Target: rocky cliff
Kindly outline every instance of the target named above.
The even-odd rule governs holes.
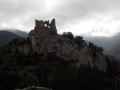
[[[51,22],[47,21],[40,21],[36,20],[35,23],[36,24],[34,30],[31,30],[29,34],[28,39],[30,42],[30,44],[23,45],[25,46],[21,48],[20,47],[20,51],[24,51],[25,55],[26,54],[34,52],[36,53],[43,54],[46,58],[47,56],[47,55],[51,53],[57,56],[62,59],[66,60],[70,60],[74,62],[79,68],[82,65],[88,65],[93,68],[96,68],[105,72],[106,72],[107,68],[106,56],[101,52],[99,50],[93,51],[84,41],[80,41],[83,43],[81,43],[82,45],[80,46],[75,43],[75,41],[63,36],[64,35],[58,35],[57,32],[55,23],[55,19],[51,19],[53,20]]]

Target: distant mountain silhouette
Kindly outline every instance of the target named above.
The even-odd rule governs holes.
[[[109,49],[108,54],[115,56],[119,61],[120,59],[120,43],[114,47],[110,50]]]
[[[99,46],[103,47],[106,52],[110,51],[110,50],[119,44],[120,37],[120,33],[117,34],[111,37],[99,36],[84,36],[85,40],[90,41],[97,45],[98,46]]]
[[[15,33],[15,34],[25,38],[27,38],[28,34],[29,33],[19,30],[11,30],[9,31]]]
[[[85,40],[90,41],[97,45],[98,46],[103,47],[104,51],[104,53],[117,57],[117,59],[119,59],[120,61],[120,41],[119,43],[120,39],[120,33],[117,33],[117,34],[111,37],[104,37],[100,36],[102,37],[97,36],[91,37],[93,36],[84,36]]]
[[[21,30],[13,29],[2,29],[4,30],[0,30],[1,31],[6,31],[11,32],[17,35],[22,37],[27,38],[28,34],[27,32]]]
[[[0,31],[0,46],[4,45],[8,43],[14,39],[17,38],[21,38],[21,37],[11,32],[7,31]]]

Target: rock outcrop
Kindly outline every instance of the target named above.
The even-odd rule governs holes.
[[[82,47],[81,47],[74,42],[74,40],[70,40],[70,39],[65,37],[61,35],[58,35],[57,32],[55,24],[55,19],[52,19],[51,23],[48,22],[50,21],[40,21],[36,20],[35,22],[36,24],[34,30],[30,31],[28,39],[32,43],[29,45],[28,44],[26,49],[28,50],[23,49],[23,50],[27,52],[25,52],[25,54],[30,53],[26,51],[40,53],[39,54],[43,53],[46,58],[49,53],[54,53],[54,54],[62,59],[67,60],[73,60],[76,64],[79,68],[82,65],[88,65],[93,68],[95,67],[102,71],[106,72],[107,68],[106,56],[101,52],[97,51],[96,50],[95,55],[93,55],[92,50],[85,42],[82,42]],[[29,50],[28,49],[30,48],[31,48],[31,51]],[[25,45],[24,47],[26,47]]]
[[[30,87],[29,87],[21,89],[14,89],[17,90],[54,90],[52,89],[51,89],[43,87],[32,86]]]

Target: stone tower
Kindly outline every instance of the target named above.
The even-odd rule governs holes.
[[[55,18],[54,20],[53,18],[51,22],[47,21],[40,20],[39,22],[39,20],[35,20],[35,26],[34,30],[46,30],[44,31],[49,30],[50,30],[50,33],[53,34],[57,34],[56,26],[55,22]]]

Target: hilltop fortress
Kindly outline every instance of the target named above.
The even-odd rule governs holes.
[[[24,54],[35,53],[42,54],[44,58],[51,54],[56,56],[64,60],[69,60],[75,62],[75,65],[79,67],[82,65],[88,65],[92,68],[96,68],[105,72],[107,71],[107,64],[106,57],[103,53],[96,50],[97,51],[93,51],[85,42],[81,41],[82,47],[81,47],[74,42],[74,40],[70,40],[70,39],[61,35],[58,35],[57,32],[56,26],[55,19],[51,19],[53,20],[50,23],[49,21],[35,20],[35,26],[34,30],[31,30],[29,34],[28,38],[30,42],[29,44],[25,44],[20,50],[20,51],[26,53]]]

